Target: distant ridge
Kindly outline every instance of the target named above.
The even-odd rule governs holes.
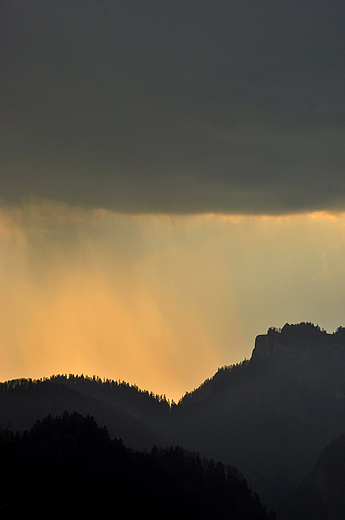
[[[131,447],[142,450],[151,448],[153,444],[162,445],[169,444],[169,437],[152,428],[149,424],[149,418],[165,413],[170,410],[169,404],[163,397],[150,394],[126,383],[108,380],[103,381],[97,377],[78,376],[70,375],[54,375],[49,378],[43,378],[38,380],[24,379],[11,380],[0,384],[0,426],[15,431],[22,431],[30,429],[34,422],[41,420],[49,414],[53,416],[61,415],[66,411],[71,413],[76,412],[86,415],[93,415],[99,424],[107,427],[111,436],[120,437]]]

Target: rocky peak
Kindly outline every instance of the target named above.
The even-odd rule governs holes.
[[[251,359],[256,360],[264,358],[269,358],[273,356],[280,350],[284,348],[281,341],[281,335],[280,331],[276,329],[270,328],[266,334],[258,335],[255,340],[255,345],[253,350]]]
[[[285,354],[297,356],[305,355],[317,349],[318,351],[331,348],[336,346],[339,347],[341,343],[344,343],[345,337],[343,333],[343,329],[339,328],[335,334],[329,334],[318,326],[311,323],[302,323],[294,325],[285,324],[283,329],[269,328],[267,334],[256,336],[254,349],[252,355],[252,359],[255,360],[274,357],[278,354]]]

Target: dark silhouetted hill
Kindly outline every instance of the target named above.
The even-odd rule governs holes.
[[[244,479],[234,468],[202,458],[179,447],[173,447],[163,450],[154,447],[150,453],[131,450],[124,446],[121,440],[111,440],[106,428],[99,428],[93,417],[64,413],[61,418],[49,416],[21,435],[3,431],[0,437],[0,467],[1,475],[0,498],[0,518],[48,517],[52,519],[99,518],[135,518],[155,520],[169,519],[190,520],[214,520],[230,518],[234,520],[267,520],[275,518],[273,514],[268,515],[257,495],[252,493]]]

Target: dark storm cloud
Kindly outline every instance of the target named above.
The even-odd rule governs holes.
[[[343,2],[269,1],[130,1],[24,1],[2,0],[0,4],[1,104],[1,169],[0,198],[7,203],[17,203],[33,196],[85,206],[98,206],[126,212],[157,212],[180,213],[207,212],[274,213],[345,208],[345,49],[344,34],[345,8]]]

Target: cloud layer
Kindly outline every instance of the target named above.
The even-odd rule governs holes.
[[[345,207],[344,87],[345,57],[344,34],[345,6],[341,1],[313,2],[287,0],[282,4],[270,0],[176,2],[161,0],[114,2],[109,0],[61,2],[3,0],[0,4],[1,66],[1,175],[0,200],[11,205],[38,198],[88,207],[106,208],[125,213],[157,213],[180,214],[208,213],[282,214],[315,210],[339,210]]]

